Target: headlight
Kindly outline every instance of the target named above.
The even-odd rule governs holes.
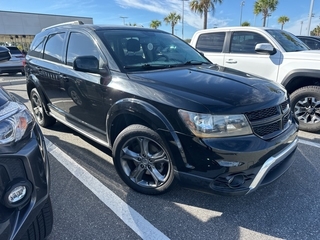
[[[224,137],[237,136],[252,134],[251,128],[247,120],[244,115],[217,115],[196,113],[183,110],[180,109],[178,112],[183,121],[195,136],[202,138]]]
[[[9,102],[0,108],[0,144],[6,144],[12,142],[16,142],[23,138],[27,134],[33,129],[34,123],[33,117],[25,106],[16,102]]]

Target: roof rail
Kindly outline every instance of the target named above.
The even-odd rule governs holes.
[[[54,25],[44,28],[40,31],[42,31],[52,28],[65,25],[83,25],[84,23],[82,21],[78,20],[76,21],[74,21],[66,22]]]

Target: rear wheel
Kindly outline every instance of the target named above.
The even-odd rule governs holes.
[[[30,93],[30,99],[33,113],[38,124],[43,127],[48,127],[54,124],[56,121],[53,117],[49,116],[45,111],[43,102],[36,88],[33,88]]]
[[[290,97],[291,99],[291,107],[296,119],[299,123],[299,129],[302,130],[312,132],[316,132],[320,131],[320,86],[307,86],[298,89],[292,93]]]
[[[115,167],[119,175],[126,184],[133,189],[141,193],[154,195],[164,193],[168,191],[172,185],[174,177],[173,167],[171,157],[165,143],[156,132],[142,125],[136,125],[132,125],[124,129],[118,136],[115,141],[113,149],[113,158]]]
[[[51,233],[53,224],[53,215],[52,206],[50,198],[49,198],[44,206],[39,213],[36,218],[31,224],[26,232],[21,239],[22,240],[42,240],[44,239]]]

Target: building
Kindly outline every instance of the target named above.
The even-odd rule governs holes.
[[[16,46],[22,50],[28,50],[31,43],[35,35],[43,29],[49,26],[65,22],[76,21],[76,20],[81,21],[84,23],[91,24],[93,23],[93,19],[89,17],[70,16],[45,14],[31,13],[20,12],[0,11],[0,45]]]

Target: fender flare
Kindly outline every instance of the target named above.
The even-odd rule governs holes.
[[[282,85],[287,88],[287,85],[289,85],[292,79],[296,78],[297,77],[314,77],[319,78],[319,84],[320,82],[320,70],[306,69],[296,69],[291,71],[283,78]]]
[[[106,134],[108,145],[112,146],[110,137],[112,124],[117,116],[124,114],[129,114],[134,115],[139,117],[143,116],[143,120],[155,126],[159,129],[163,129],[168,130],[171,136],[179,150],[179,152],[186,168],[195,168],[187,163],[186,155],[179,138],[170,122],[168,120],[158,109],[149,103],[138,99],[132,98],[125,98],[127,99],[122,99],[116,102],[109,110],[106,117]]]

